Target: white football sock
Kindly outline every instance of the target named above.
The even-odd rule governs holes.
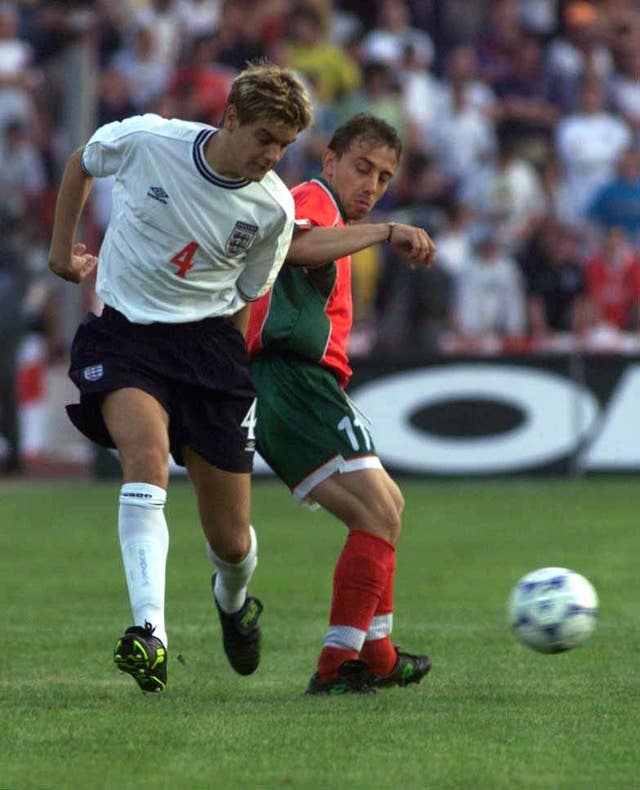
[[[393,613],[389,613],[384,615],[376,615],[373,617],[366,635],[366,641],[373,641],[390,636],[392,631],[393,621]]]
[[[215,565],[217,570],[214,593],[220,607],[225,613],[233,613],[238,611],[243,605],[246,599],[247,587],[257,565],[257,539],[254,529],[250,526],[251,545],[248,553],[239,563],[233,564],[219,559],[207,541],[206,548],[209,558]]]
[[[159,487],[144,483],[127,483],[121,487],[119,502],[119,536],[130,601],[135,625],[144,626],[147,621],[155,628],[154,634],[167,646],[164,609],[165,597],[166,562],[169,543],[169,534],[163,510],[166,499],[166,491]]]

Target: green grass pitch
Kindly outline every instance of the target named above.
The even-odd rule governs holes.
[[[638,480],[609,478],[579,480],[401,481],[407,501],[403,535],[398,549],[394,638],[409,651],[428,651],[434,661],[431,674],[419,686],[381,691],[376,696],[308,697],[303,694],[324,636],[334,562],[344,539],[343,528],[326,514],[296,507],[282,483],[261,480],[254,485],[253,520],[260,539],[260,561],[251,590],[265,602],[263,661],[256,675],[236,677],[224,659],[209,587],[210,574],[190,488],[184,479],[171,482],[167,510],[171,539],[168,573],[169,685],[165,694],[144,695],[112,666],[112,645],[130,619],[115,526],[118,482],[1,483],[0,580],[1,633],[0,668],[0,788],[278,788],[539,788],[543,790],[621,790],[639,788],[640,678],[640,507]],[[543,565],[565,565],[591,579],[600,596],[601,616],[594,636],[577,650],[553,656],[538,655],[516,642],[505,624],[505,603],[512,585],[523,573]]]

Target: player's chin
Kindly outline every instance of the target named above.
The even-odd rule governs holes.
[[[369,206],[362,204],[356,204],[352,206],[348,213],[349,219],[352,221],[358,221],[363,219],[368,214],[369,210]]]
[[[246,170],[245,177],[249,180],[257,182],[262,180],[273,167],[268,166],[254,165]]]

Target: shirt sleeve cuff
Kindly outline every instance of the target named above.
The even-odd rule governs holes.
[[[88,170],[84,162],[84,154],[82,154],[80,158],[80,166],[83,173],[88,177],[92,178],[94,177],[92,173]]]
[[[241,298],[247,303],[255,301],[259,297],[257,296],[250,296],[245,293],[238,283],[236,283],[236,287]]]

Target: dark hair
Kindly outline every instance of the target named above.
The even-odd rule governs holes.
[[[358,113],[335,130],[328,144],[328,148],[335,152],[338,157],[342,156],[356,140],[377,145],[383,145],[394,149],[399,161],[402,150],[402,142],[396,129],[388,123],[380,118],[366,113]]]

